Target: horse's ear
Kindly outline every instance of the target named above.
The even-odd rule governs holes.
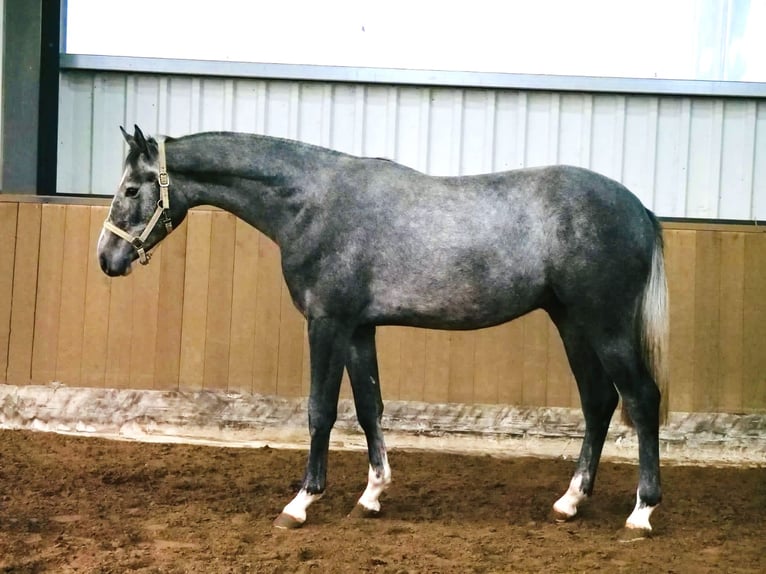
[[[135,145],[134,137],[127,133],[123,127],[124,126],[119,126],[124,139],[129,146],[132,147]]]
[[[134,125],[134,132],[133,139],[137,148],[142,152],[147,155],[149,155],[149,147],[146,139],[144,135],[138,125]]]

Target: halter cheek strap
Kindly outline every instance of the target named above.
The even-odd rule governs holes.
[[[141,265],[147,265],[151,256],[145,249],[144,244],[158,222],[162,220],[168,235],[172,230],[172,223],[169,214],[169,177],[167,172],[164,142],[161,138],[158,143],[159,166],[158,181],[160,188],[160,196],[155,211],[140,236],[135,236],[113,224],[108,218],[103,222],[103,227],[131,244],[138,253]]]

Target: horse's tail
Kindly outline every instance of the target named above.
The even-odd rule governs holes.
[[[668,407],[667,384],[667,352],[669,325],[668,292],[664,261],[662,229],[658,219],[648,210],[646,210],[653,224],[655,237],[650,271],[640,303],[637,320],[638,333],[641,343],[645,366],[655,381],[661,393],[660,414],[660,424],[667,420]],[[622,421],[632,426],[632,423],[623,403],[622,412]]]

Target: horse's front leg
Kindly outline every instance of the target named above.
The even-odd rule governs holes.
[[[383,411],[383,404],[379,379],[375,342],[375,326],[366,325],[358,328],[354,333],[349,346],[346,364],[352,386],[357,418],[365,434],[368,448],[369,466],[367,486],[350,516],[375,517],[381,512],[379,498],[391,481],[391,473],[387,458],[385,444],[380,423]]]
[[[311,379],[308,412],[310,436],[310,447],[305,475],[299,492],[274,521],[274,526],[281,528],[298,528],[306,521],[306,510],[313,502],[321,498],[326,486],[326,476],[330,434],[337,416],[337,406],[340,386],[348,344],[350,332],[342,323],[330,318],[309,319],[308,329],[310,353]]]

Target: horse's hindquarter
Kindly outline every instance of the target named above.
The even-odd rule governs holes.
[[[604,176],[584,169],[564,166],[550,169],[541,188],[546,190],[547,201],[546,210],[551,212],[548,240],[548,278],[557,298],[566,305],[588,301],[600,307],[622,308],[621,304],[632,304],[641,291],[648,276],[655,242],[655,231],[651,215],[636,196],[619,183]]]

